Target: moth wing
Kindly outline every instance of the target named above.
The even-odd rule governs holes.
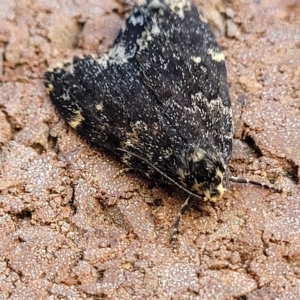
[[[189,143],[199,140],[199,144],[204,143],[204,149],[207,145],[214,145],[216,151],[223,154],[224,161],[228,164],[231,154],[232,128],[231,109],[224,56],[220,50],[214,36],[204,18],[193,4],[185,1],[177,1],[183,4],[179,9],[163,4],[156,13],[152,14],[152,22],[148,22],[144,36],[136,41],[139,46],[136,56],[143,74],[143,81],[153,92],[160,103],[166,118],[170,120],[177,132]]]
[[[148,5],[135,7],[127,22],[124,30],[120,32],[114,46],[108,54],[98,59],[89,56],[82,59],[74,58],[73,62],[65,64],[45,73],[46,84],[50,97],[65,120],[84,137],[93,144],[110,151],[120,157],[119,147],[142,157],[175,180],[177,179],[176,157],[180,156],[189,144],[199,140],[200,143],[215,142],[223,153],[230,150],[223,150],[228,140],[221,140],[218,130],[225,131],[226,115],[219,116],[217,106],[230,107],[229,98],[226,83],[226,71],[224,62],[212,59],[212,55],[206,49],[214,49],[218,52],[218,47],[207,25],[199,20],[197,8],[185,4],[183,14],[176,12],[164,2],[150,1]],[[150,166],[136,158],[123,153],[123,159],[134,168],[144,172]],[[214,104],[212,96],[221,95],[222,103]]]

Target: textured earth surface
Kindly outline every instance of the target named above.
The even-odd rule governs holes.
[[[99,153],[92,149],[72,130],[63,122],[44,91],[42,76],[47,67],[75,55],[92,53],[101,55],[111,46],[131,7],[131,2],[99,0],[57,1],[0,0],[0,216],[0,299],[164,299],[300,299],[300,116],[300,0],[212,1],[198,0],[197,4],[207,17],[226,56],[231,97],[234,110],[235,131],[234,150],[230,168],[232,174],[271,184],[285,191],[280,193],[240,184],[231,184],[223,199],[215,205],[194,203],[181,221],[177,252],[172,251],[169,241],[174,219],[185,197],[182,193],[157,186],[133,172],[114,176],[125,167],[107,153]]]

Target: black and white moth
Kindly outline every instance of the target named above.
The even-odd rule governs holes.
[[[205,19],[193,3],[187,0],[144,0],[142,4],[136,5],[132,11],[109,53],[99,58],[88,56],[81,58],[75,57],[72,63],[66,63],[45,72],[45,85],[51,99],[64,119],[89,142],[119,157],[130,167],[160,182],[176,185],[193,196],[214,202],[221,199],[228,181],[249,182],[243,179],[237,179],[228,175],[228,165],[231,157],[233,132],[231,103],[229,97],[225,62],[224,57]]]

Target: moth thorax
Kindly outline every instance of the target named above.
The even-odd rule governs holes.
[[[192,148],[187,152],[185,156],[185,160],[182,167],[178,172],[180,180],[184,186],[192,192],[204,196],[204,200],[215,202],[221,199],[224,193],[225,189],[223,184],[226,177],[225,174],[226,167],[221,156],[215,153],[215,151],[206,151],[202,149]]]

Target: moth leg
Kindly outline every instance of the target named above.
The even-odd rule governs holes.
[[[270,185],[255,181],[244,178],[238,177],[229,177],[229,181],[239,183],[244,183],[249,184],[249,183],[263,188],[273,190],[279,192],[281,192],[281,190],[271,186]]]
[[[182,205],[179,212],[178,213],[176,219],[174,223],[173,228],[171,239],[171,245],[174,251],[175,248],[176,249],[177,240],[178,230],[179,224],[181,219],[183,215],[186,211],[188,209],[189,201],[191,196],[188,196],[188,197]]]

